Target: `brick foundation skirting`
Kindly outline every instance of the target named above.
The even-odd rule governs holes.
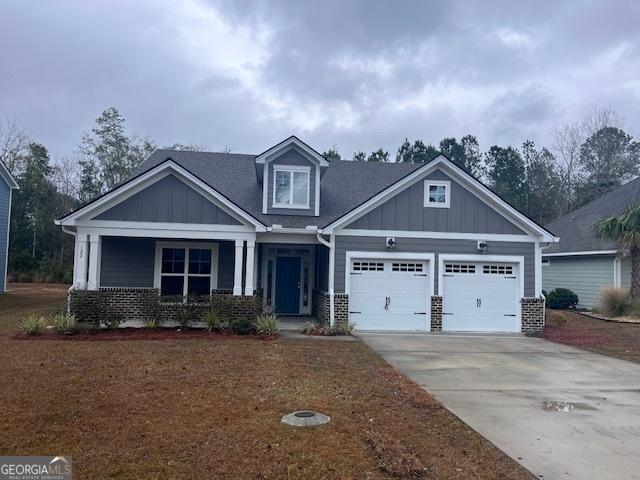
[[[543,330],[545,322],[545,299],[537,297],[525,297],[521,299],[521,303],[522,333],[529,334],[539,333]]]
[[[430,321],[431,325],[431,332],[442,332],[442,303],[442,296],[431,296],[431,317]]]
[[[262,312],[262,298],[258,290],[254,296],[233,296],[230,291],[220,290],[213,291],[209,301],[184,305],[180,304],[159,302],[159,290],[152,288],[103,288],[99,290],[71,290],[69,294],[69,311],[75,315],[80,322],[88,324],[98,324],[107,311],[119,315],[123,321],[132,320],[144,321],[153,317],[159,313],[162,321],[173,321],[178,310],[186,307],[194,310],[194,318],[200,318],[209,308],[214,308],[230,321],[239,318],[253,318]]]

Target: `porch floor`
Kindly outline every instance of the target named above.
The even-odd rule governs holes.
[[[316,317],[307,315],[305,316],[289,315],[283,316],[278,317],[280,331],[299,331],[306,322],[312,321],[317,324],[320,324]]]

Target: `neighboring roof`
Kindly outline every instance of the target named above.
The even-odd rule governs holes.
[[[15,189],[19,189],[19,187],[16,181],[4,163],[0,160],[0,176],[5,179],[5,180],[10,187],[10,188]]]
[[[591,227],[598,221],[604,218],[620,215],[632,205],[640,201],[640,177],[636,179],[569,213],[551,222],[546,227],[560,237],[560,242],[552,245],[543,251],[543,255],[547,254],[565,252],[590,252],[616,249],[616,242],[597,240]]]
[[[322,227],[330,223],[420,167],[422,164],[404,164],[332,160],[321,182],[321,205],[319,217],[295,215],[284,215],[262,214],[262,189],[256,180],[254,155],[227,153],[200,152],[160,149],[154,152],[132,175],[136,176],[170,158],[176,163],[186,169],[266,225],[279,225],[290,228],[303,228],[310,224]]]

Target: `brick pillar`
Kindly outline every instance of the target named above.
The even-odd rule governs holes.
[[[545,301],[544,297],[525,297],[521,299],[522,333],[529,334],[534,334],[539,333],[543,330],[545,321]]]
[[[431,296],[431,332],[442,332],[442,296]]]
[[[349,315],[349,303],[348,294],[334,294],[334,322],[336,326],[342,325],[346,325],[348,323]]]

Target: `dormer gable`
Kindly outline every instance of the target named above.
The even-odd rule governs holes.
[[[329,165],[328,161],[319,153],[296,137],[292,136],[269,149],[255,158],[256,173],[263,190],[262,209],[262,214],[298,215],[319,216],[320,208],[320,180]]]

